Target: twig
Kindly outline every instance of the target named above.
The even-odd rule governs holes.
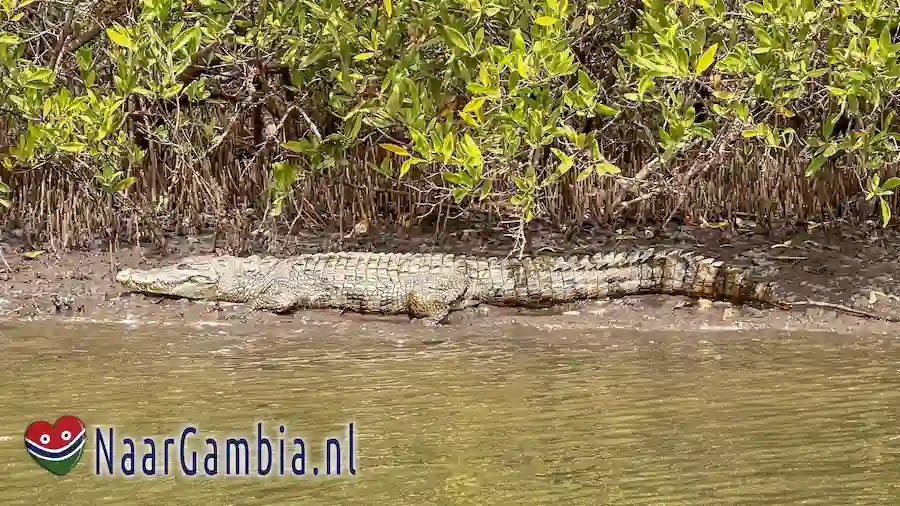
[[[900,322],[900,318],[880,314],[835,303],[815,301],[807,300],[808,301],[788,302],[779,302],[774,305],[789,309],[794,309],[814,307],[829,309],[851,315],[861,317],[891,322]]]
[[[5,267],[6,271],[12,273],[12,270],[7,262],[3,253],[3,249],[1,245],[0,248],[0,261],[2,261]]]
[[[612,207],[623,209],[628,205],[621,205],[622,201],[625,197],[626,192],[636,192],[641,182],[648,177],[657,166],[660,165],[661,157],[657,156],[644,165],[638,173],[633,178],[629,178],[631,183],[627,188],[622,185],[618,190]],[[623,182],[622,177],[618,181]]]
[[[319,130],[302,108],[298,108],[297,110],[303,117],[306,121],[309,127],[312,131],[316,138],[320,141],[323,139],[319,131]]]
[[[51,65],[54,71],[57,71],[63,53],[63,49],[67,40],[71,34],[74,14],[76,3],[73,3],[67,10],[63,28],[59,36],[51,57]]]
[[[618,205],[618,211],[620,212],[632,205],[649,199],[654,197],[658,195],[661,191],[657,189],[641,195],[633,199],[623,202]]]
[[[525,227],[524,217],[520,215],[518,222],[511,235],[514,240],[513,246],[506,257],[507,260],[516,254],[517,258],[521,259],[523,255],[526,244]]]
[[[680,178],[679,183],[683,186],[690,182],[690,180],[706,171],[711,165],[720,163],[725,153],[727,147],[736,140],[741,131],[734,123],[730,123],[728,127],[719,135],[711,146],[707,149],[706,154],[714,153],[707,158],[705,162],[699,161],[695,162],[690,169]]]

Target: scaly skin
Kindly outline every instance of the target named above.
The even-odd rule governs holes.
[[[485,258],[437,254],[399,254],[347,252],[303,255],[282,259],[267,257],[200,256],[187,258],[171,266],[145,270],[124,269],[116,277],[117,282],[134,291],[170,296],[247,304],[251,310],[268,310],[281,313],[300,308],[318,309],[331,308],[381,314],[407,314],[429,325],[439,324],[450,312],[483,303],[506,306],[543,307],[560,303],[643,294],[669,294],[728,301],[740,304],[756,302],[788,308],[803,305],[816,305],[841,310],[862,316],[879,317],[862,311],[824,303],[794,303],[775,300],[771,284],[753,281],[747,270],[727,265],[720,261],[677,250],[657,252],[651,249],[636,249],[629,254],[615,253],[563,258],[537,257],[519,259]]]

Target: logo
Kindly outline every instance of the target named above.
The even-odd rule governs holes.
[[[41,467],[58,476],[62,476],[70,472],[80,460],[84,451],[86,436],[85,427],[81,420],[74,416],[68,415],[59,418],[54,425],[42,420],[34,422],[27,427],[25,434],[25,447],[28,453]]]

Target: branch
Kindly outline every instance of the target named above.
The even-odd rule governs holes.
[[[686,187],[691,180],[705,172],[711,165],[720,163],[725,154],[727,147],[735,141],[741,132],[740,128],[733,122],[722,129],[713,142],[701,156],[696,157],[689,170],[679,177],[677,183],[682,188]],[[624,192],[620,191],[614,206],[615,212],[621,212],[630,206],[657,196],[663,191],[659,187],[630,200],[619,203]],[[634,177],[637,183],[649,175],[651,166],[660,159],[655,157]],[[699,138],[694,140],[688,145],[688,149],[698,142]],[[683,199],[683,192],[682,195],[679,199]]]
[[[85,32],[71,44],[66,48],[65,52],[69,53],[73,53],[92,40],[104,30],[104,26],[100,23],[96,23],[92,28]],[[129,0],[122,0],[116,4],[115,9],[111,12],[107,22],[117,19],[125,14],[128,6]]]
[[[220,43],[218,42],[214,42],[201,49],[193,55],[191,63],[177,79],[186,85],[189,84],[207,70],[208,66],[216,63],[218,59],[217,57],[212,58],[206,65],[199,65],[201,58],[205,59],[209,54],[217,49]]]
[[[72,31],[72,25],[76,3],[73,3],[67,10],[62,31],[59,36],[50,57],[51,67],[55,72],[57,69],[63,53],[63,48]]]

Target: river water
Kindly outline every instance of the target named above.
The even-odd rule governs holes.
[[[889,504],[900,498],[900,374],[896,368],[900,354],[893,338],[767,333],[631,333],[623,331],[543,331],[527,327],[426,329],[392,322],[308,323],[240,330],[227,327],[132,326],[33,323],[0,326],[0,504],[390,504],[742,504]],[[307,474],[278,476],[185,477],[173,456],[169,475],[143,476],[140,471],[144,435],[159,441],[191,424],[205,437],[245,436],[256,452],[258,421],[274,433],[279,425],[308,444]],[[87,443],[80,464],[60,478],[41,469],[24,450],[23,433],[30,422],[77,415],[87,427]],[[321,461],[327,437],[339,439],[344,467],[341,476],[312,475],[308,470]],[[138,475],[123,478],[120,462],[125,435],[137,438]],[[98,458],[96,428],[116,431]]]

